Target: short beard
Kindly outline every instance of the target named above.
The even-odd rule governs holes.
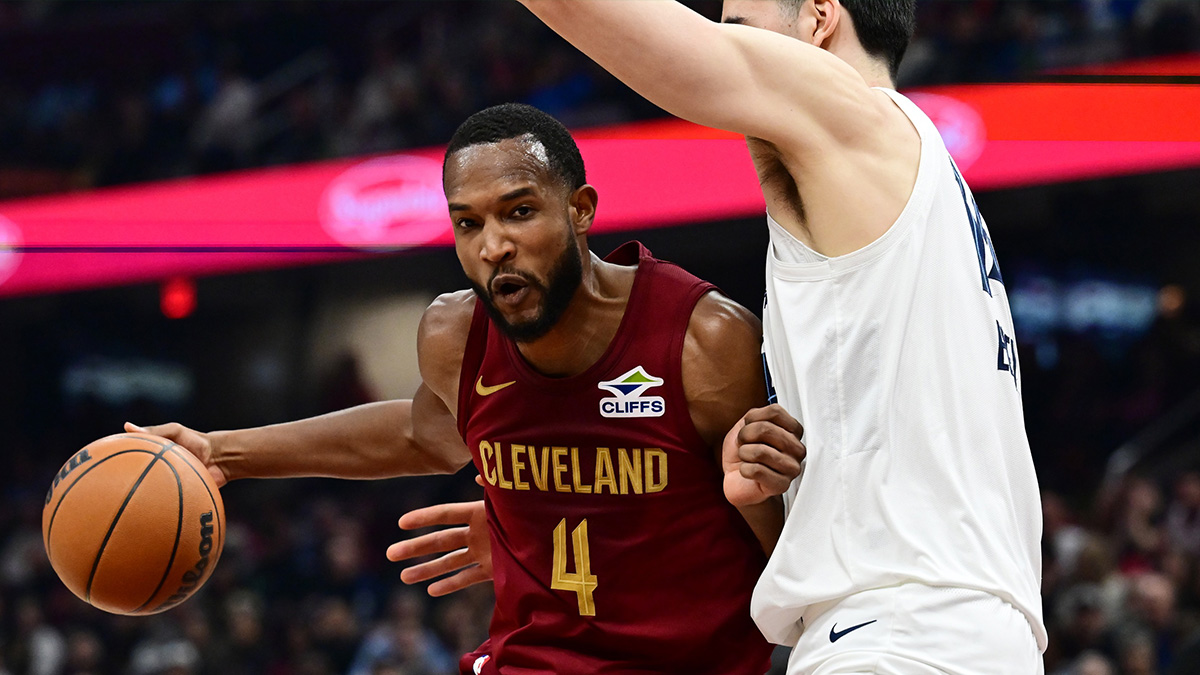
[[[506,337],[518,343],[532,342],[546,335],[561,319],[582,281],[582,257],[574,240],[569,238],[566,249],[549,273],[546,286],[519,271],[505,272],[519,274],[534,289],[542,294],[541,311],[535,319],[519,323],[510,323],[495,306],[490,288],[484,289],[472,281],[471,286],[493,322]]]

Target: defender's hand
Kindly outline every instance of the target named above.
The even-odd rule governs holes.
[[[400,518],[399,525],[402,529],[409,530],[439,525],[463,525],[429,533],[390,545],[387,550],[387,558],[395,562],[433,554],[445,553],[437,559],[410,567],[401,572],[401,578],[405,583],[414,584],[454,572],[452,576],[438,580],[429,586],[428,594],[435,597],[447,595],[475,584],[492,581],[493,575],[489,534],[483,500],[431,506],[410,512]]]
[[[801,440],[803,428],[797,420],[777,403],[750,411],[727,433],[722,450],[722,463],[725,474],[724,489],[727,500],[735,506],[747,506],[760,503],[787,490],[793,480],[801,475],[806,449]]]
[[[193,454],[208,468],[218,487],[222,487],[228,482],[228,478],[216,464],[212,442],[209,434],[196,431],[177,423],[171,423],[147,427],[142,427],[126,421],[124,427],[125,431],[133,433],[147,433],[165,438],[184,448]]]

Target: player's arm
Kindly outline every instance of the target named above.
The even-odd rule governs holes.
[[[693,423],[703,439],[709,443],[725,474],[724,489],[727,499],[738,508],[768,554],[773,549],[783,525],[784,513],[781,495],[800,473],[804,448],[799,439],[798,426],[791,432],[782,433],[768,417],[743,424],[743,417],[766,405],[766,389],[760,355],[761,329],[758,319],[749,311],[719,293],[710,292],[697,303],[690,320],[683,350],[683,382]],[[737,440],[740,432],[746,434],[741,443]]]
[[[418,336],[418,358],[423,381],[413,399],[372,403],[302,420],[260,427],[202,433],[174,423],[145,428],[148,432],[167,437],[192,451],[207,465],[220,484],[239,478],[274,478],[316,476],[355,479],[367,479],[438,473],[453,473],[470,461],[470,454],[457,431],[453,408],[456,404],[458,374],[465,346],[473,303],[468,292],[441,296],[428,308],[422,318]],[[129,430],[144,430],[128,424]]]
[[[788,36],[751,26],[715,23],[674,0],[520,0],[537,17],[612,74],[663,110],[696,123],[766,140],[794,153],[807,148],[829,150],[831,146],[873,128],[870,87],[852,66],[824,50]],[[838,20],[845,20],[844,10],[827,8]]]

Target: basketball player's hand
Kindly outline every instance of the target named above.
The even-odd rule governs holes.
[[[771,497],[784,493],[795,479],[801,475],[806,449],[801,440],[803,428],[797,420],[778,404],[750,410],[726,435],[722,451],[722,463],[725,474],[724,489],[727,500],[735,506],[747,506],[760,503]]]
[[[452,576],[440,579],[429,586],[428,594],[435,597],[446,595],[478,583],[491,581],[493,577],[490,540],[483,501],[435,505],[410,512],[400,518],[399,525],[402,529],[409,530],[439,525],[464,525],[440,530],[393,544],[387,550],[387,558],[394,562],[440,553],[445,554],[436,559],[409,567],[401,572],[402,582],[413,584],[454,572]]]
[[[146,427],[142,427],[126,421],[124,425],[125,431],[133,433],[147,433],[165,438],[186,449],[194,455],[208,468],[218,487],[224,486],[228,482],[228,478],[214,462],[212,445],[208,434],[191,429],[177,423],[171,423]]]

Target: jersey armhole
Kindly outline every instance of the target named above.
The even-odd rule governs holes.
[[[457,426],[461,437],[466,441],[466,430],[471,411],[472,392],[474,388],[474,381],[480,369],[485,355],[488,338],[490,320],[487,315],[482,302],[477,297],[462,361],[459,380],[457,415]]]
[[[678,328],[672,331],[672,340],[670,346],[670,353],[674,369],[678,375],[674,380],[674,386],[678,400],[683,401],[686,407],[685,413],[687,421],[685,427],[692,438],[688,440],[695,443],[697,447],[702,447],[711,450],[698,429],[692,416],[683,380],[683,354],[689,323],[698,303],[707,293],[719,291],[717,286],[699,279],[687,292],[679,304],[679,313],[673,320]],[[705,458],[711,461],[716,459],[708,452]]]

